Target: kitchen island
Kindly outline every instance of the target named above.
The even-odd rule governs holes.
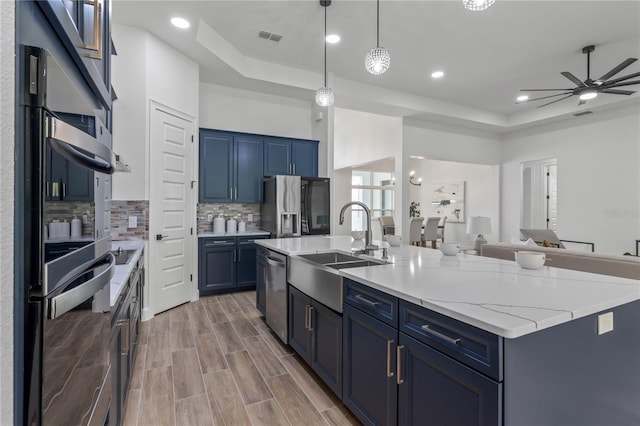
[[[435,422],[470,421],[482,424],[640,424],[640,283],[633,280],[548,267],[537,270],[523,270],[514,262],[461,254],[451,257],[430,249],[402,246],[388,248],[389,264],[339,270],[345,282],[343,324],[342,388],[345,404],[365,423],[407,423],[431,417]],[[263,240],[257,244],[288,256],[335,251],[349,252],[356,243],[349,237],[328,237]],[[447,404],[447,398],[456,398],[457,408],[448,413],[437,405]],[[380,381],[370,377],[357,377],[359,369],[371,377],[378,367],[384,370]],[[380,395],[367,389],[383,388]],[[367,341],[371,347],[360,350]],[[380,259],[381,250],[373,255]]]

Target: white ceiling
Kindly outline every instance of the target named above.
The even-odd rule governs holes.
[[[579,108],[575,97],[538,109],[544,101],[516,105],[515,98],[523,88],[570,88],[574,85],[559,73],[568,70],[581,79],[586,79],[586,55],[581,53],[581,48],[592,43],[597,47],[591,58],[591,77],[596,79],[628,57],[640,58],[640,1],[533,1],[499,0],[485,12],[467,12],[458,1],[382,0],[380,6],[380,45],[391,51],[391,68],[384,75],[372,76],[364,69],[364,54],[375,45],[375,0],[334,0],[328,11],[328,30],[342,36],[340,44],[328,46],[328,71],[336,77],[333,83],[337,106],[416,118],[450,122],[497,131],[506,131],[550,121],[589,109],[594,111],[640,102],[640,93],[629,96],[601,94],[597,99]],[[113,22],[145,29],[200,64],[200,81],[312,100],[314,90],[322,85],[324,10],[316,0],[282,1],[191,1],[115,0],[113,8]],[[171,16],[182,16],[191,21],[191,28],[180,31],[169,24]],[[284,35],[279,43],[258,38],[259,29]],[[639,61],[622,71],[618,77],[640,71]],[[447,73],[442,80],[431,80],[430,73],[438,68]],[[640,91],[640,85],[624,88]],[[558,92],[541,92],[541,96]]]

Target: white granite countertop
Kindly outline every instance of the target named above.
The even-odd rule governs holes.
[[[50,243],[64,243],[85,242],[93,242],[94,240],[95,239],[89,236],[84,236],[86,237],[81,237],[73,238],[69,237],[57,238],[53,238],[44,240],[45,244]]]
[[[403,245],[399,247],[389,247],[388,254],[391,264],[339,270],[341,275],[411,302],[501,336],[508,338],[515,338],[640,299],[640,281],[558,268],[547,267],[537,270],[522,269],[516,262],[465,254],[454,256],[445,256],[438,250]],[[289,255],[317,253],[335,250],[348,252],[362,242],[355,242],[348,236],[331,236],[260,240],[255,244]],[[381,258],[381,251],[377,250],[374,257]]]
[[[265,231],[259,230],[250,230],[248,231],[231,233],[229,232],[218,233],[210,232],[202,232],[198,234],[198,238],[209,237],[239,237],[262,236],[268,236],[271,234]]]
[[[134,268],[140,256],[145,245],[145,241],[141,240],[133,240],[129,241],[112,241],[112,250],[117,250],[119,246],[124,250],[137,250],[131,257],[128,263],[124,265],[116,265],[114,275],[111,280],[110,285],[110,306],[113,307],[119,295],[122,288],[122,284],[126,282]]]

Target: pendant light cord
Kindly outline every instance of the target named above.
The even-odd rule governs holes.
[[[377,0],[377,47],[381,47],[379,45],[379,0]]]
[[[327,32],[327,6],[325,6],[324,9],[325,14],[324,25],[324,87],[327,87],[327,44],[326,40]]]

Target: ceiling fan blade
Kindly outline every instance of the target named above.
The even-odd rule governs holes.
[[[565,88],[563,89],[520,89],[520,91],[524,91],[528,92],[535,91],[571,91],[574,89],[572,88]]]
[[[560,96],[566,95],[570,93],[571,93],[569,96],[573,96],[572,95],[572,92],[566,92],[564,93],[557,94],[531,99],[529,99],[524,101],[516,102],[517,104],[521,103],[525,103],[539,100],[544,99]]]
[[[622,90],[610,89],[603,89],[605,90],[600,90],[600,93],[616,94],[623,95],[630,95],[636,93],[635,91]]]
[[[568,98],[574,95],[572,94],[569,95],[565,97],[561,98],[560,98],[550,102],[544,104],[537,107],[538,108],[540,108],[554,103]]]
[[[640,80],[633,80],[635,81],[622,82],[611,85],[607,83],[608,84],[603,85],[605,89],[606,88],[609,88],[626,86],[631,85],[640,84]]]
[[[617,74],[625,68],[627,67],[636,61],[637,61],[637,58],[628,58],[617,66],[612,69],[601,77],[599,80],[604,81]]]
[[[613,84],[639,76],[640,76],[640,72],[636,72],[622,77],[604,82],[605,85],[608,85]]]
[[[579,87],[587,86],[586,85],[586,84],[580,80],[570,72],[562,72],[560,73]]]

